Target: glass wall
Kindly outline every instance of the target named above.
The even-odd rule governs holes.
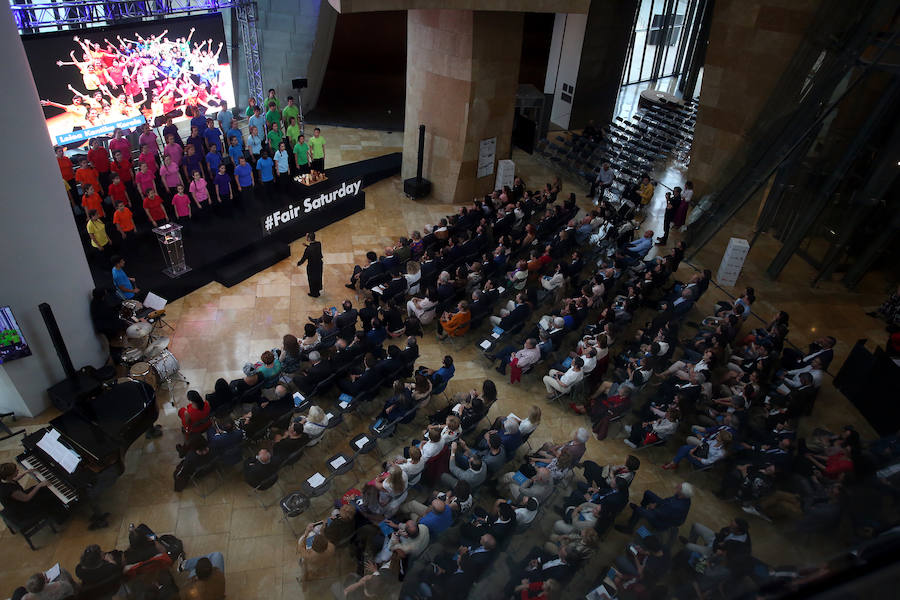
[[[681,74],[686,69],[686,60],[689,37],[697,11],[699,0],[642,0],[637,13],[626,59],[622,80],[623,85],[638,83]]]

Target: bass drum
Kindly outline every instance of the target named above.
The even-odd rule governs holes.
[[[162,350],[159,354],[145,361],[138,362],[132,366],[129,372],[129,377],[134,380],[144,382],[151,386],[154,390],[158,389],[161,382],[167,379],[179,371],[179,364],[177,360],[171,352],[167,350]]]
[[[157,374],[160,382],[164,381],[178,372],[180,367],[178,361],[169,350],[163,349],[148,361]]]

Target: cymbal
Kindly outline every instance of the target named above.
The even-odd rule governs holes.
[[[149,356],[154,356],[163,350],[167,348],[170,342],[170,338],[166,336],[161,337],[157,338],[150,343],[146,351]]]
[[[131,325],[126,329],[126,334],[129,339],[138,339],[149,335],[153,328],[152,324],[145,322],[139,322]]]

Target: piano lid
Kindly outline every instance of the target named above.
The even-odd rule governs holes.
[[[136,423],[149,420],[151,425],[156,416],[155,395],[151,387],[142,382],[129,381],[119,383],[91,400],[79,404],[72,409],[50,421],[50,425],[57,429],[79,452],[88,454],[95,460],[102,463],[112,456],[116,456],[133,442],[136,430],[140,430],[142,425],[135,427]]]

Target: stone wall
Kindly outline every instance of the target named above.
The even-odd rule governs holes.
[[[408,34],[406,109],[403,178],[414,177],[416,169],[418,124],[426,125],[424,176],[433,182],[433,197],[445,203],[465,202],[492,189],[495,176],[476,178],[479,142],[496,136],[497,144],[496,158],[501,159],[509,156],[522,38],[522,15],[495,12],[444,10],[411,10],[408,14]]]
[[[694,181],[697,197],[714,191],[730,178],[746,147],[746,137],[795,52],[822,0],[717,0],[714,5],[709,44],[706,54],[699,108],[688,178]]]

